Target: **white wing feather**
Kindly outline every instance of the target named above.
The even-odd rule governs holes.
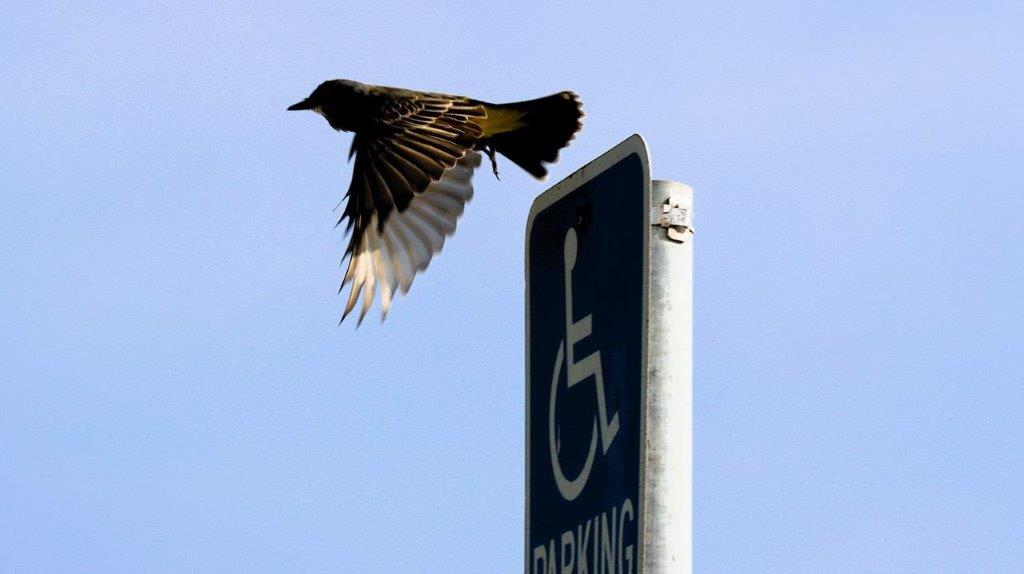
[[[350,292],[342,319],[350,313],[362,297],[359,324],[371,307],[379,286],[382,322],[386,317],[395,293],[406,294],[416,274],[427,268],[433,256],[442,249],[446,237],[453,234],[466,203],[473,197],[472,178],[474,170],[481,162],[480,153],[468,152],[456,165],[444,172],[440,180],[430,184],[424,192],[414,197],[403,212],[392,211],[382,230],[378,231],[376,216],[372,217],[364,232],[361,244],[351,254],[341,288],[351,281]]]

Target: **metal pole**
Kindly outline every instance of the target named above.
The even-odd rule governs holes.
[[[648,385],[647,389],[646,450],[643,503],[645,522],[643,541],[643,573],[648,574],[692,573],[692,333],[693,263],[693,233],[692,226],[693,189],[683,184],[664,181],[654,181],[652,187],[652,221],[649,246],[649,336],[647,348]]]

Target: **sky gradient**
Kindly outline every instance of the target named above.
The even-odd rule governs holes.
[[[523,232],[530,203],[541,191],[634,132],[647,138],[654,177],[690,183],[696,196],[694,553],[697,572],[1024,572],[1024,224],[1024,66],[1024,10],[1019,3],[615,3],[310,3],[155,3],[146,8],[104,2],[4,3],[0,36],[0,440],[0,572],[515,572],[521,570],[523,500]],[[585,127],[542,185],[504,161],[501,182],[482,169],[458,232],[381,326],[373,313],[359,330],[336,323],[345,302],[336,293],[345,241],[332,210],[349,184],[348,135],[335,133],[313,114],[284,111],[325,79],[339,77],[509,102],[572,88],[583,97]]]

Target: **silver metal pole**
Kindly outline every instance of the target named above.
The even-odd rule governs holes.
[[[693,231],[692,226],[693,190],[685,184],[654,180],[652,187],[652,221],[649,252],[649,332],[647,366],[648,371],[644,497],[643,573],[648,574],[692,573],[692,334],[693,262]]]

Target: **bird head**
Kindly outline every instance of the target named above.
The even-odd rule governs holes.
[[[305,110],[314,110],[326,104],[335,103],[344,98],[347,93],[351,92],[355,83],[347,80],[329,80],[322,83],[304,100],[288,107],[288,111]]]
[[[329,82],[324,82],[317,87],[310,95],[310,96],[299,102],[292,105],[287,108],[288,111],[308,110],[312,110],[320,106],[325,101],[326,91],[325,87]]]

